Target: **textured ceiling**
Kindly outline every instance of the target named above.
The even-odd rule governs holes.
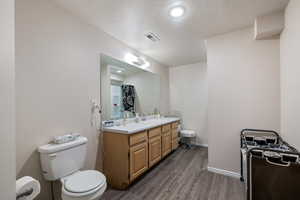
[[[193,63],[206,60],[206,52],[204,40],[207,37],[246,27],[253,24],[255,17],[275,11],[283,9],[289,0],[186,0],[182,1],[178,0],[55,0],[61,6],[84,19],[89,23],[94,25],[133,48],[169,66],[175,66]],[[170,7],[179,4],[184,6],[186,10],[186,14],[182,19],[178,20],[171,19],[168,14]],[[152,42],[143,35],[148,32],[152,32],[158,34],[161,40],[157,42]]]

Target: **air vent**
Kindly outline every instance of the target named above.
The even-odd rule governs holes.
[[[150,40],[154,42],[156,42],[160,40],[159,36],[151,32],[148,33],[144,35]]]

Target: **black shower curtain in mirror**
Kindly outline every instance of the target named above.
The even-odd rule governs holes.
[[[127,112],[135,113],[135,89],[133,85],[123,85],[121,86],[122,92],[122,99],[124,111],[129,111]]]

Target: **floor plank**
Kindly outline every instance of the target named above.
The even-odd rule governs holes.
[[[207,148],[195,147],[189,150],[182,148],[180,148],[166,158],[144,175],[126,190],[122,191],[109,188],[103,195],[102,199],[107,200],[188,200],[245,200],[245,195],[243,183],[236,179],[209,172],[207,170],[207,161],[208,155]]]

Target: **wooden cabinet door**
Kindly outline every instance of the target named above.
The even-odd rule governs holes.
[[[177,128],[173,128],[172,131],[172,150],[174,150],[178,148],[179,144],[178,145],[179,139],[178,132]]]
[[[146,171],[148,168],[148,143],[146,142],[139,144],[130,148],[130,181],[134,180],[136,178]]]
[[[173,139],[172,142],[172,150],[174,150],[178,148],[179,144],[179,139],[177,138],[175,139]]]
[[[171,152],[172,148],[171,143],[172,139],[171,141],[171,133],[170,131],[165,133],[162,136],[162,155],[163,157]]]
[[[161,138],[162,137],[158,136],[156,137],[155,137],[149,140],[149,167],[153,166],[156,163],[161,160]]]
[[[175,129],[172,129],[172,140],[175,139],[179,138],[178,137],[178,131],[175,127]]]

